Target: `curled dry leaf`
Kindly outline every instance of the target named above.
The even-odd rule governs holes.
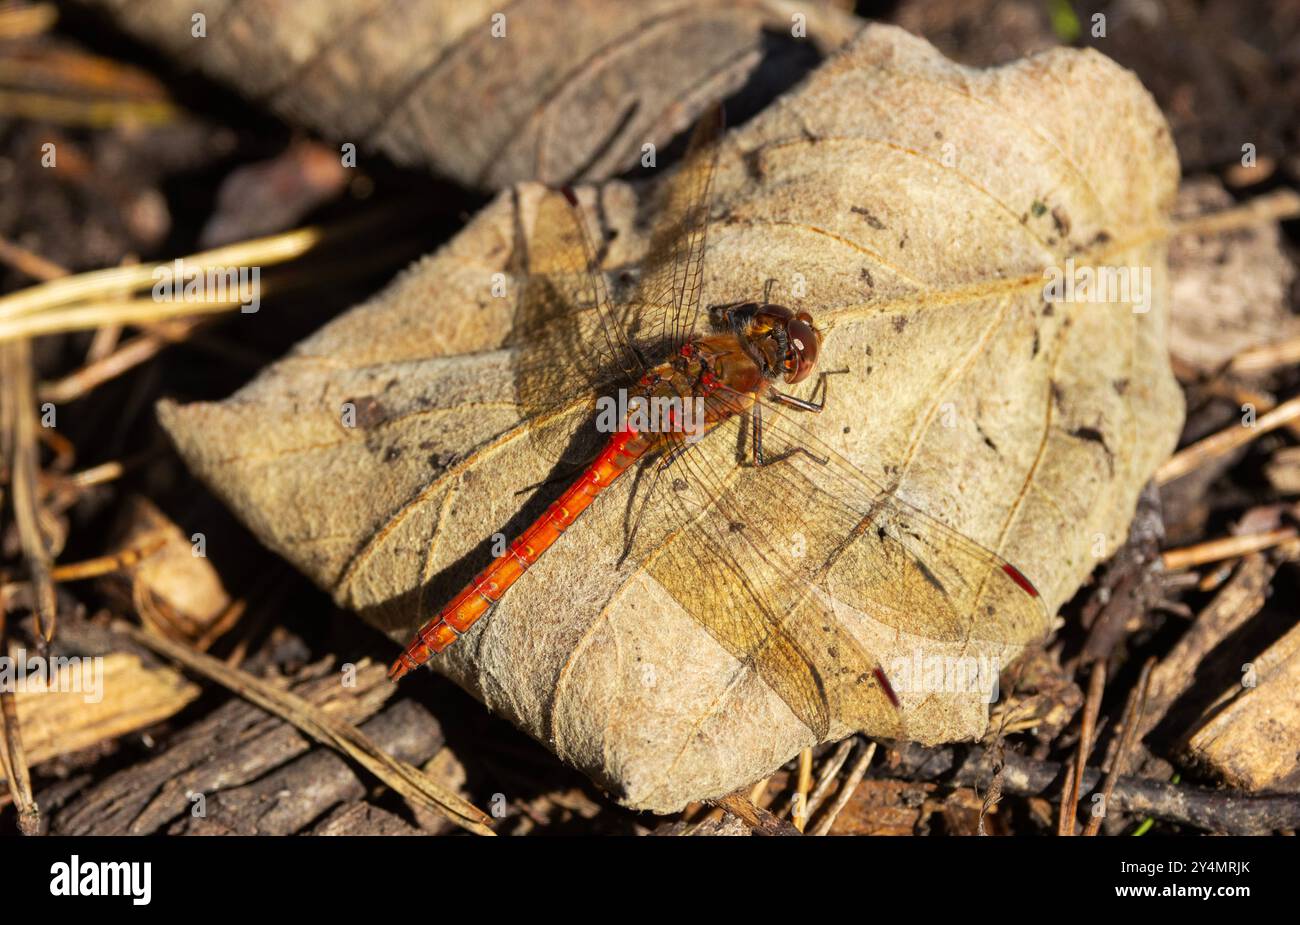
[[[1280,227],[1273,223],[1265,223],[1227,235],[1183,236],[1171,241],[1169,256],[1172,313],[1169,339],[1171,355],[1204,375],[1215,372],[1242,351],[1300,335],[1300,322],[1288,307],[1288,293],[1296,270],[1282,248]],[[1216,179],[1203,178],[1183,184],[1174,212],[1176,218],[1190,217],[1230,206],[1234,200]]]
[[[873,26],[801,87],[722,141],[715,175],[702,305],[757,298],[774,278],[774,300],[811,311],[827,329],[820,368],[834,371],[828,405],[806,428],[867,476],[1015,564],[1040,588],[1046,608],[1033,626],[945,642],[927,637],[927,613],[910,625],[851,624],[852,641],[870,650],[900,688],[902,736],[926,743],[978,737],[988,720],[985,698],[908,683],[915,657],[961,656],[1001,667],[1048,628],[1048,616],[1124,538],[1139,491],[1176,442],[1183,403],[1167,362],[1165,236],[1179,172],[1166,125],[1134,77],[1097,53],[1061,50],[989,72],[961,68],[902,30]],[[552,460],[529,439],[516,375],[529,344],[514,349],[509,335],[524,281],[515,274],[544,190],[527,184],[499,196],[452,241],[374,298],[323,329],[233,397],[219,404],[160,405],[160,416],[186,460],[266,542],[369,621],[402,642],[491,558],[491,534],[515,535],[558,494]],[[729,792],[762,776],[820,737],[750,665],[738,661],[664,590],[663,573],[634,558],[618,563],[635,479],[619,479],[476,627],[434,662],[437,668],[599,781],[627,805],[663,812]],[[602,258],[614,294],[627,290],[662,198],[658,192],[614,183],[578,192],[591,228],[604,227]],[[1129,305],[1044,301],[1044,270],[1072,258],[1078,264],[1151,268],[1145,313]],[[834,712],[821,738],[900,732]],[[739,439],[737,422],[704,442]],[[356,410],[356,427],[341,422],[345,403]]]
[[[146,497],[132,496],[128,500],[119,525],[118,547],[123,550],[148,550],[141,560],[100,580],[103,590],[140,614],[143,619],[165,635],[169,632],[202,644],[204,650],[223,629],[219,624],[232,603],[216,568],[206,556],[196,555],[191,537]]]
[[[205,36],[193,37],[194,4],[188,0],[94,0],[134,34],[161,47],[178,60],[225,81],[282,116],[337,141],[380,150],[401,164],[422,165],[467,185],[492,189],[529,178],[549,183],[602,180],[638,166],[647,141],[663,148],[710,103],[748,87],[771,94],[782,75],[807,69],[817,52],[828,53],[853,37],[863,22],[823,0],[793,4],[779,0],[643,0],[631,4],[602,0],[416,0],[379,4],[349,0],[216,0],[203,5]]]

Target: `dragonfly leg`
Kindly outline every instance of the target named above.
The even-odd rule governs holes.
[[[731,312],[754,303],[745,301],[738,301],[730,303],[713,304],[708,307],[708,311],[711,321],[715,327],[723,329],[733,329],[731,322]]]
[[[685,453],[690,448],[690,444],[686,443],[681,444],[665,454],[658,464],[658,471],[664,471],[671,467],[673,463]]]
[[[653,468],[650,485],[643,493],[640,489],[642,479],[650,467],[644,467],[638,470],[633,484],[632,495],[632,502],[635,507],[634,512],[629,509],[630,519],[625,517],[624,529],[625,541],[616,565],[620,568],[632,551],[638,530],[649,499],[652,495],[660,477],[685,450],[689,448],[688,443],[682,445],[666,453]]]
[[[775,456],[768,456],[764,453],[762,439],[762,424],[761,403],[755,403],[751,412],[753,441],[752,458],[755,467],[762,467],[775,464],[789,459],[795,455],[801,453],[820,465],[828,464],[828,459],[816,455],[803,446],[794,446]]]
[[[763,302],[766,304],[771,304],[771,292],[777,280],[769,277],[764,283]]]
[[[772,400],[784,405],[800,410],[816,413],[822,412],[826,404],[828,390],[827,377],[838,374],[843,374],[849,372],[848,368],[837,370],[820,372],[811,399],[804,399],[774,390],[770,391]],[[815,400],[819,391],[822,397],[820,401]]]

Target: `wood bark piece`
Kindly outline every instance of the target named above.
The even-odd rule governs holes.
[[[1153,670],[1146,708],[1139,729],[1139,740],[1144,739],[1164,721],[1176,703],[1198,681],[1198,669],[1209,654],[1259,612],[1264,605],[1277,564],[1262,553],[1253,553],[1242,560],[1233,576],[1199,615],[1194,623]]]
[[[1109,809],[1167,820],[1223,834],[1261,834],[1300,827],[1300,796],[1285,794],[1253,794],[1173,784],[1134,777],[1121,777],[1116,781]],[[989,750],[978,747],[950,747],[928,749],[911,746],[900,750],[887,773],[913,780],[936,780],[950,787],[986,787],[992,775]],[[1055,762],[1038,760],[1007,752],[1003,769],[1003,793],[1024,796],[1057,796],[1070,768]],[[1085,772],[1082,790],[1089,793],[1102,782],[1103,771],[1091,767]]]
[[[827,410],[805,425],[870,477],[1019,566],[1040,589],[1050,614],[1095,569],[1098,534],[1112,550],[1123,542],[1139,492],[1178,437],[1183,401],[1167,362],[1164,243],[1178,172],[1166,125],[1134,77],[1096,53],[1060,50],[991,72],[960,68],[900,29],[872,27],[804,84],[725,139],[719,155],[702,303],[761,296],[764,279],[777,279],[779,298],[810,310],[827,328],[822,368],[840,369]],[[555,474],[524,431],[510,332],[519,289],[519,238],[531,226],[541,189],[527,184],[494,200],[460,235],[371,301],[331,323],[225,403],[159,406],[160,418],[185,459],[265,542],[373,624],[401,642],[488,560],[493,532],[514,533],[550,499],[535,487]],[[727,653],[635,562],[618,563],[631,480],[617,482],[473,631],[435,666],[633,807],[665,812],[734,791],[764,776],[817,738],[770,688]],[[659,190],[614,183],[579,193],[592,229],[605,229],[604,266],[612,286],[624,285],[644,253]],[[1151,270],[1147,306],[1044,301],[1045,272],[1067,261]],[[988,722],[984,698],[917,694],[905,707],[906,735],[925,743],[977,737]],[[885,667],[913,657],[920,637],[854,629]],[[1008,663],[1020,643],[983,639],[954,643],[944,652]],[[833,716],[828,740],[855,731]],[[505,274],[507,297],[491,295],[495,273]],[[344,405],[357,409],[357,427],[343,425]]]
[[[440,812],[459,826],[480,835],[493,835],[489,816],[411,764],[393,756],[377,745],[350,721],[342,720],[307,700],[276,685],[181,644],[123,623],[121,630],[134,640],[182,664],[185,668],[220,684],[242,697],[275,713],[318,742],[335,749],[360,765],[408,800]]]
[[[198,697],[200,688],[170,667],[144,664],[136,654],[111,653],[103,656],[97,670],[99,691],[74,689],[55,678],[54,683],[44,688],[29,687],[15,694],[18,717],[22,725],[23,738],[30,764],[35,764],[131,733],[174,715]]]
[[[338,806],[363,800],[372,782],[356,772],[348,762],[331,750],[318,747],[284,766],[243,786],[206,794],[205,814],[197,817],[192,811],[167,828],[168,834],[255,834],[286,835],[300,832]],[[441,728],[428,712],[408,699],[388,707],[359,728],[378,745],[399,759],[418,764],[430,758],[443,743]]]
[[[383,809],[364,802],[356,802],[338,808],[311,830],[309,834],[332,836],[367,835],[418,835],[422,833],[397,816]]]
[[[176,735],[162,754],[113,774],[71,800],[52,818],[52,834],[153,834],[189,812],[193,804],[189,794],[210,793],[247,784],[313,748],[313,742],[289,724],[244,701],[231,700]],[[357,671],[355,687],[344,687],[334,675],[298,683],[291,690],[348,722],[359,722],[375,714],[394,693],[381,666],[371,664]]]
[[[186,64],[227,82],[289,120],[333,140],[383,152],[399,163],[424,166],[467,185],[494,189],[526,178],[551,183],[606,179],[639,165],[647,142],[662,149],[713,100],[730,96],[748,82],[770,82],[762,66],[766,56],[775,54],[787,73],[846,42],[863,22],[822,0],[793,4],[779,0],[648,0],[615,4],[602,0],[411,0],[391,4],[366,0],[215,0],[204,5],[206,37],[193,37],[192,18],[198,10],[188,0],[96,0],[125,28]],[[804,23],[807,39],[793,36],[797,19]]]
[[[1207,710],[1205,722],[1191,735],[1188,750],[1192,758],[1210,767],[1231,786],[1251,791],[1300,789],[1300,625],[1297,625],[1251,662],[1242,665],[1243,674],[1238,683]]]

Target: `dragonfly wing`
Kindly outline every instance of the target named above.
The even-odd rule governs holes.
[[[880,680],[879,662],[844,627],[811,581],[816,571],[779,513],[792,501],[799,486],[770,469],[754,469],[738,464],[734,437],[739,419],[677,456],[657,480],[648,507],[657,513],[638,540],[647,570],[700,625],[745,667],[753,670],[820,739],[824,739],[834,719],[885,736],[902,735],[901,717]],[[764,495],[772,501],[771,507],[753,502]]]
[[[896,496],[895,492],[869,477],[818,438],[795,416],[803,414],[763,401],[762,414],[765,450],[772,455],[803,448],[776,466],[785,482],[800,490],[813,492],[814,518],[797,510],[794,515],[815,554],[826,559],[817,583],[834,600],[885,625],[923,639],[949,643],[981,642],[1017,648],[1044,636],[1050,621],[1044,603],[1029,579],[1003,557]]]
[[[1047,613],[1029,582],[999,556],[910,505],[903,503],[791,419],[792,414],[765,403],[761,409],[765,455],[771,460],[788,453],[783,460],[756,468],[749,458],[751,433],[744,424],[750,398],[718,395],[710,399],[737,417],[679,455],[658,481],[662,507],[678,525],[647,530],[643,539],[648,570],[665,589],[732,654],[755,671],[819,737],[830,719],[880,735],[900,735],[902,719],[881,675],[878,650],[897,654],[909,641],[928,652],[960,653],[973,639],[1010,647],[1040,637],[1047,628]]]
[[[712,181],[716,169],[723,119],[722,106],[716,105],[705,112],[696,124],[684,160],[665,187],[634,302],[637,314],[635,321],[638,335],[652,341],[666,341],[673,352],[685,344],[698,325]]]
[[[683,502],[678,509],[691,519],[664,545],[648,566],[649,573],[743,666],[754,671],[821,740],[826,736],[832,716],[826,681],[819,670],[817,653],[806,649],[794,625],[802,616],[771,611],[772,595],[757,585],[745,570],[750,553],[721,546],[728,538],[719,518],[705,510],[686,511],[695,505]]]
[[[526,239],[525,281],[512,333],[516,354],[514,369],[517,396],[527,418],[535,423],[532,436],[548,459],[582,462],[588,448],[573,432],[590,418],[595,396],[636,380],[644,370],[625,333],[627,323],[611,304],[598,257],[570,191],[548,190],[540,197],[531,236]]]

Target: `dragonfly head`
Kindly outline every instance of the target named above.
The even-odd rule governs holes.
[[[765,304],[758,307],[753,316],[749,333],[751,343],[767,360],[774,379],[778,374],[787,384],[797,383],[808,377],[816,366],[822,334],[815,326],[811,315],[805,311],[796,311],[781,305]]]
[[[787,324],[787,350],[784,364],[786,383],[796,383],[802,381],[812,372],[817,362],[821,338],[821,333],[815,326],[811,315],[805,311],[800,311]]]

